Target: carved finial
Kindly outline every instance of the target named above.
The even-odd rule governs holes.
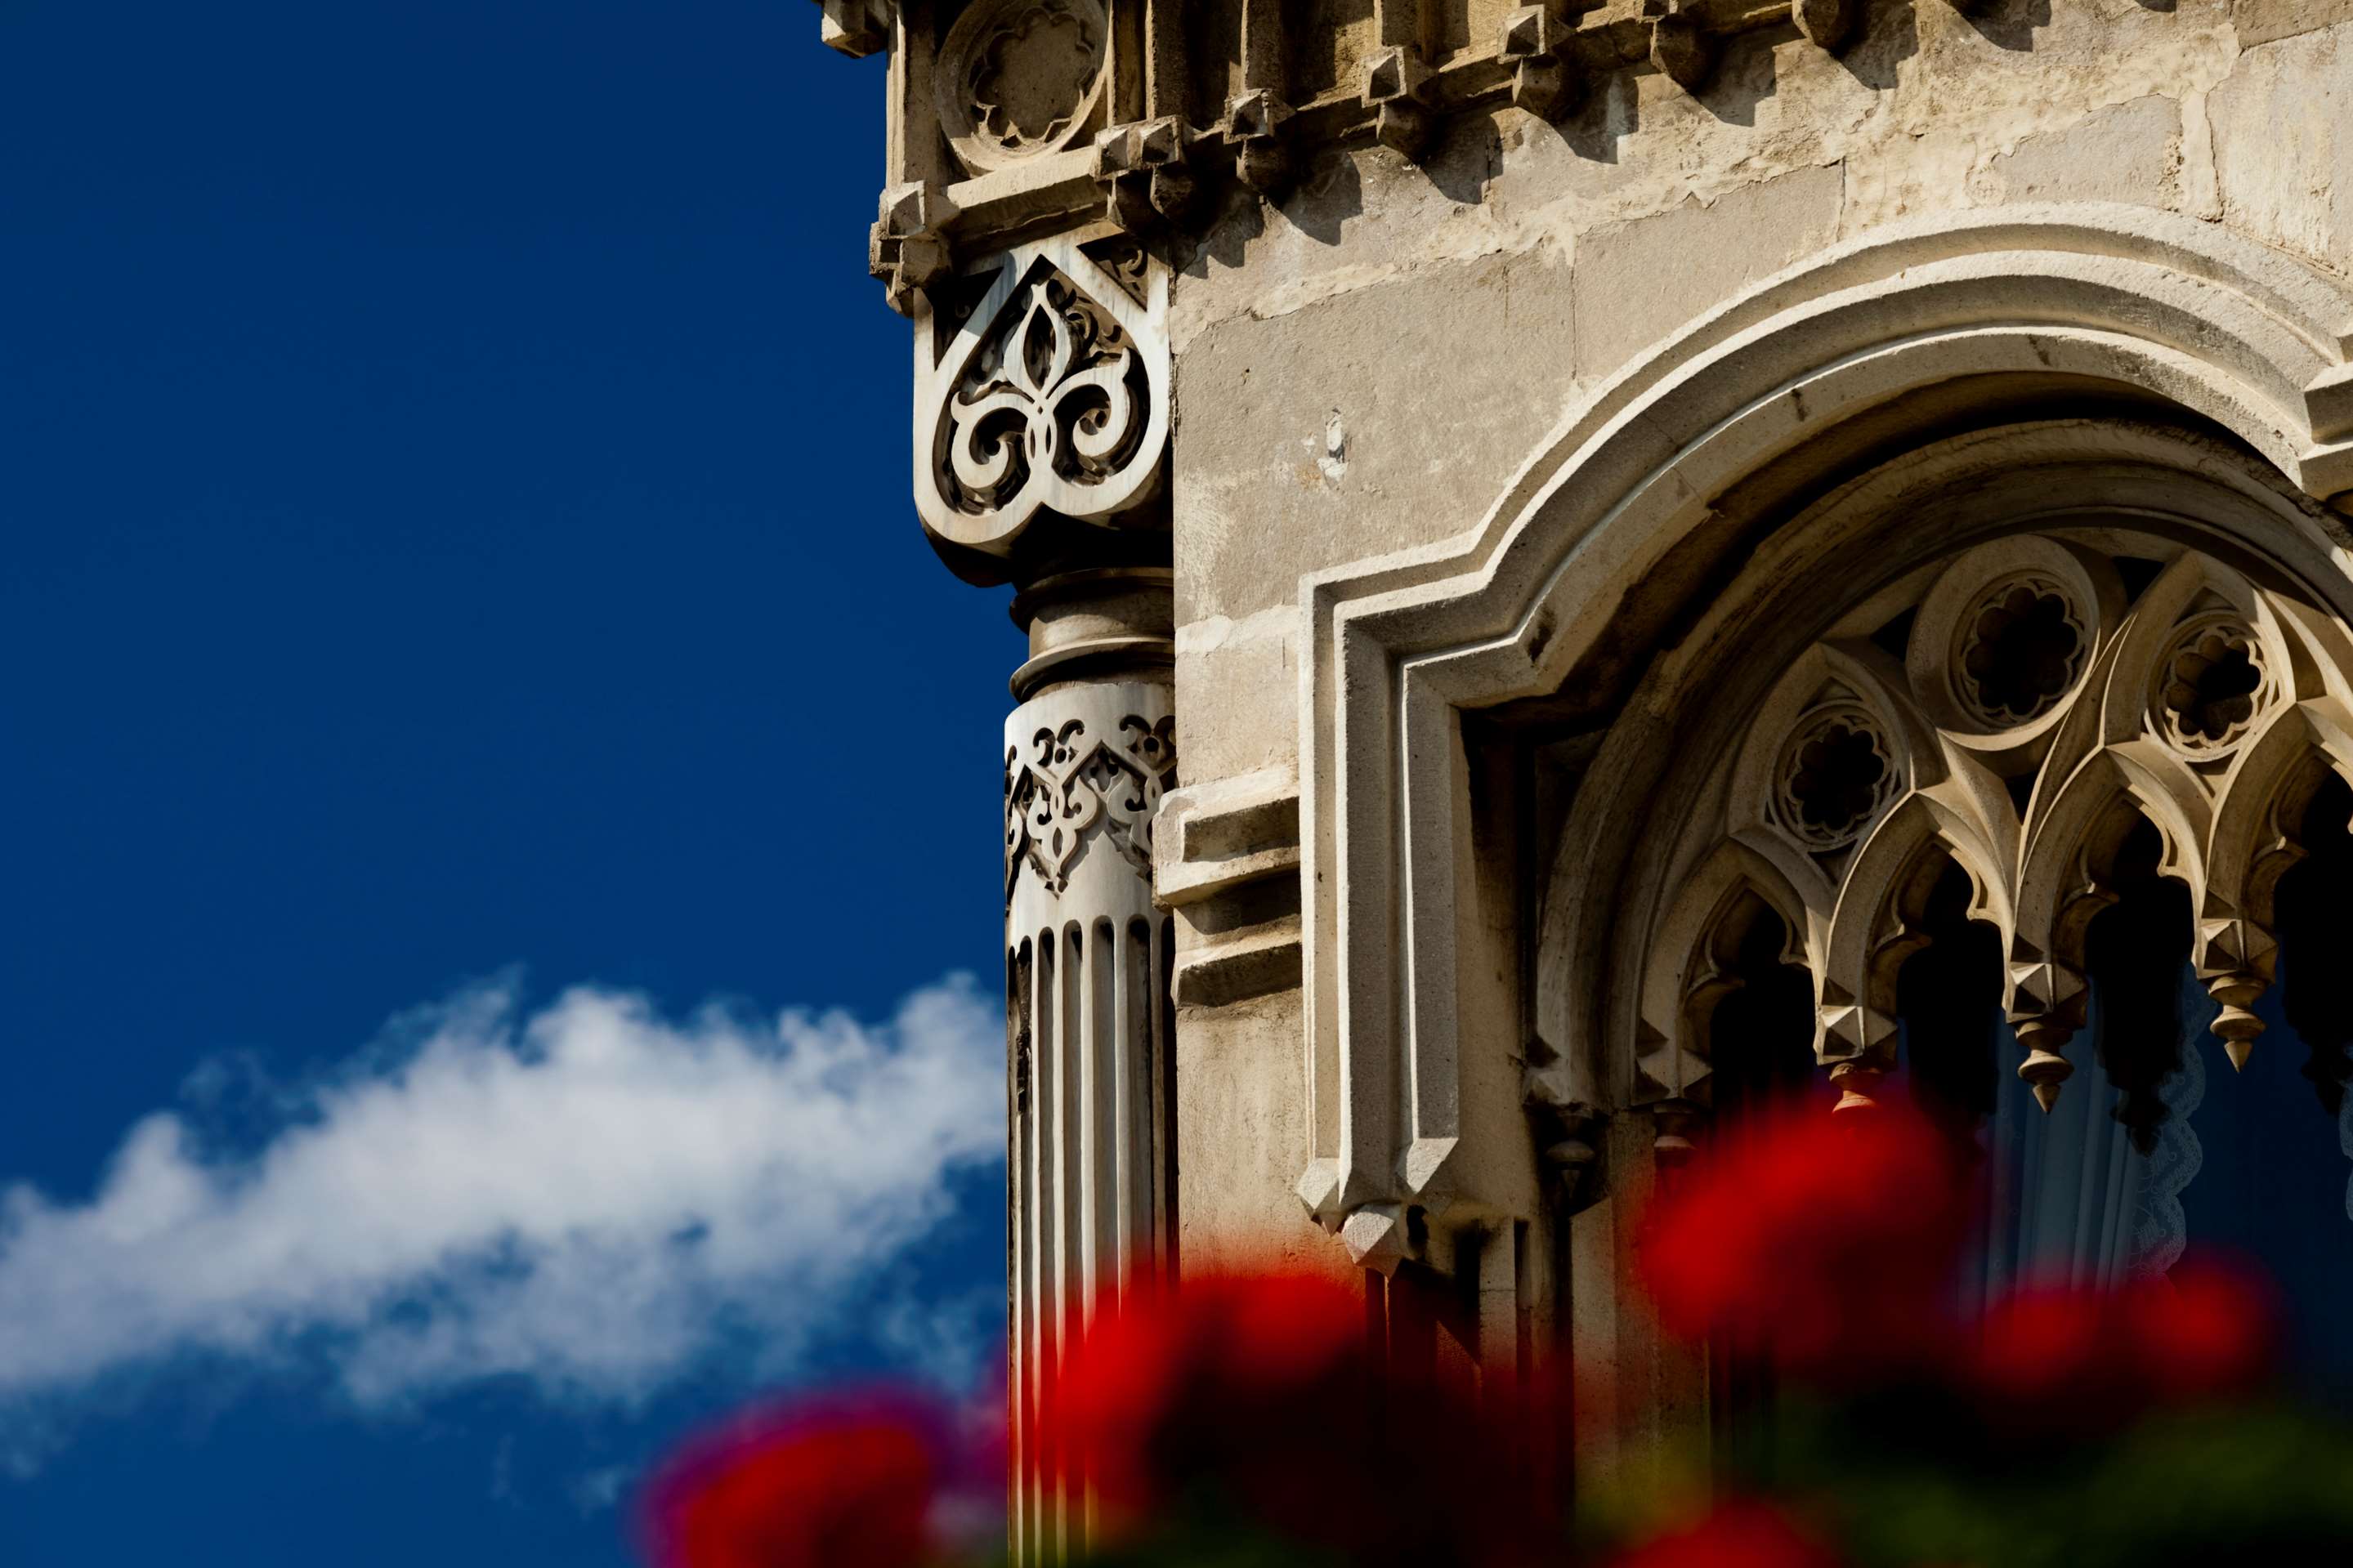
[[[1545,1148],[1542,1157],[1545,1166],[1559,1180],[1564,1204],[1572,1210],[1578,1206],[1599,1160],[1601,1131],[1606,1120],[1588,1105],[1574,1104],[1557,1110],[1562,1135]]]
[[[1513,12],[1504,23],[1498,58],[1513,69],[1512,101],[1516,108],[1546,120],[1556,120],[1574,110],[1584,97],[1585,79],[1566,53],[1572,28],[1552,6],[1531,4]]]
[[[2072,966],[2047,961],[2011,962],[2008,966],[2011,999],[2005,1013],[2027,1058],[2018,1068],[2018,1076],[2030,1085],[2040,1106],[2047,1114],[2054,1106],[2063,1083],[2075,1069],[2061,1053],[2068,1040],[2084,1024],[2088,992],[2084,975]]]
[[[1689,0],[1642,0],[1641,15],[1651,26],[1650,58],[1653,66],[1689,92],[1696,92],[1706,84],[1716,65],[1717,46],[1688,9]]]
[[[1433,123],[1427,101],[1430,71],[1418,48],[1411,46],[1396,46],[1377,51],[1367,63],[1364,100],[1377,110],[1376,135],[1379,142],[1409,157],[1418,157],[1428,142]]]
[[[1832,1109],[1833,1115],[1877,1109],[1875,1091],[1884,1073],[1879,1067],[1862,1060],[1839,1062],[1831,1068],[1829,1075],[1831,1081],[1841,1093]]]
[[[2251,1009],[2274,980],[2277,963],[2277,944],[2272,933],[2258,924],[2240,919],[2200,920],[2195,973],[2221,1008],[2211,1029],[2221,1040],[2234,1068],[2242,1071],[2264,1025]]]
[[[1656,1127],[1653,1147],[1654,1157],[1663,1174],[1670,1175],[1686,1166],[1696,1151],[1691,1136],[1704,1114],[1700,1107],[1688,1100],[1674,1099],[1659,1102],[1651,1107]]]

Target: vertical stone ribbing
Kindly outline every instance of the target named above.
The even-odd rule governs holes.
[[[1008,1057],[1010,1524],[1016,1563],[1060,1563],[1082,1549],[1090,1522],[1083,1456],[1058,1449],[1056,1434],[1063,1365],[1100,1307],[1135,1282],[1157,1279],[1172,1266],[1169,963],[1174,934],[1152,901],[1150,823],[1176,767],[1170,688],[1155,681],[1070,681],[1020,705],[1006,727],[1007,931]]]

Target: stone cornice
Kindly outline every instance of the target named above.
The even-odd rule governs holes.
[[[1312,51],[1285,33],[1278,0],[823,0],[825,41],[852,55],[891,50],[890,172],[870,259],[898,310],[963,262],[1054,233],[1106,222],[1131,232],[1198,229],[1217,204],[1204,198],[1229,180],[1277,197],[1306,158],[1324,148],[1376,142],[1418,157],[1446,116],[1507,104],[1550,120],[1572,116],[1609,73],[1652,70],[1704,95],[1727,40],[1770,32],[1840,53],[1861,37],[1869,0],[1557,0],[1511,9],[1488,35],[1461,38],[1467,17],[1443,0],[1375,0],[1372,15],[1339,25]],[[1215,44],[1219,58],[1199,72],[1188,68],[1187,45]],[[1977,10],[1979,0],[1946,0],[1958,11]]]

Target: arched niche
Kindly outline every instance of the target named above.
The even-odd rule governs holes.
[[[2226,575],[2306,735],[2337,725],[2341,664],[2328,649],[2353,607],[2345,519],[2325,500],[2353,486],[2353,297],[2340,282],[2211,226],[2133,208],[2011,209],[1883,230],[1824,254],[1694,321],[1582,400],[1490,510],[1449,542],[1303,583],[1303,853],[1310,1142],[1299,1195],[1366,1266],[1388,1268],[1417,1248],[1412,1215],[1480,1211],[1460,1156],[1466,1122],[1465,1018],[1478,1016],[1480,893],[1463,871],[1476,822],[1463,725],[1527,723],[1578,737],[1584,778],[1536,894],[1524,1040],[1474,1047],[1522,1052],[1529,1100],[1567,1117],[1679,1100],[1696,1079],[1673,1035],[1697,958],[1660,949],[1657,932],[1703,931],[1723,897],[1758,898],[1801,935],[1827,1060],[1869,1069],[1891,1032],[1886,916],[1922,855],[1947,856],[1971,877],[1974,916],[2000,930],[2010,1003],[2054,1046],[2081,988],[2078,908],[2023,871],[2081,851],[2118,799],[2156,820],[2179,863],[2221,857],[2228,877],[2200,871],[2200,958],[2224,980],[2261,969],[2248,909],[2268,847],[2248,793],[2217,792],[2181,745],[2120,741],[2129,607],[2157,579],[2118,575],[2119,539]],[[2000,689],[1933,689],[1873,633],[1905,612],[1926,617],[1937,577],[1975,550],[2021,552],[2016,624],[1995,628],[2043,664]],[[1768,709],[1852,753],[1862,719],[1887,784],[1862,789],[1862,837],[1829,847],[1777,841],[1790,807],[1772,773],[1791,736],[1755,729]],[[2059,653],[2052,588],[2084,622],[2080,664]],[[2304,754],[2268,730],[2231,742],[2232,756]],[[1827,796],[1813,806],[1821,837],[1845,808]],[[2063,714],[2041,702],[2054,679],[2069,696]]]

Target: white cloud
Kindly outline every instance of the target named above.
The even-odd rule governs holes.
[[[948,1213],[950,1173],[1002,1157],[1001,1016],[959,977],[911,994],[887,1026],[794,1012],[769,1025],[717,1008],[666,1022],[641,997],[582,988],[524,1018],[510,985],[484,987],[402,1021],[397,1042],[365,1052],[337,1077],[292,1099],[264,1146],[245,1154],[208,1148],[201,1110],[151,1114],[127,1132],[100,1188],[87,1203],[60,1205],[24,1184],[0,1191],[0,1412],[27,1410],[187,1352],[275,1364],[319,1360],[363,1404],[396,1403],[488,1375],[522,1374],[556,1397],[630,1401],[651,1392],[740,1331],[755,1335],[777,1371],[812,1334],[828,1331]]]

